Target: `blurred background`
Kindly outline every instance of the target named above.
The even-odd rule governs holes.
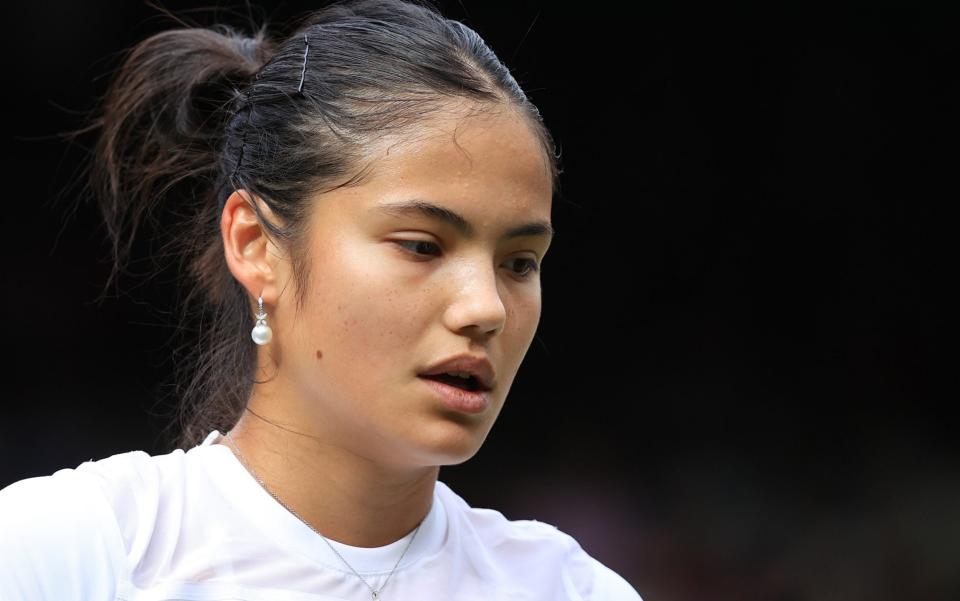
[[[948,360],[947,314],[954,311],[956,223],[947,218],[957,200],[958,58],[957,14],[940,6],[831,3],[829,11],[807,4],[693,8],[665,3],[596,4],[464,0],[438,3],[446,15],[474,27],[507,64],[543,115],[562,151],[563,186],[552,216],[558,233],[542,269],[544,307],[540,329],[485,447],[466,464],[442,468],[440,477],[474,506],[496,508],[512,519],[539,519],[572,534],[589,553],[624,576],[647,601],[780,600],[943,600],[960,598],[960,448],[948,407],[958,399],[955,360]],[[62,193],[93,147],[90,137],[70,144],[56,134],[80,127],[126,47],[172,25],[146,2],[86,1],[14,4],[5,41],[8,127],[5,220],[10,255],[2,274],[11,389],[0,423],[0,486],[125,451],[169,452],[160,433],[170,418],[171,337],[177,273],[152,267],[146,249],[121,283],[122,291],[97,304],[109,271],[106,237],[93,204]],[[214,14],[201,3],[165,1],[162,5],[204,24],[245,22],[242,2]],[[256,20],[283,23],[320,2],[257,2]]]

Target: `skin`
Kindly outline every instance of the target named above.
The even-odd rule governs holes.
[[[245,412],[231,434],[248,464],[275,494],[325,537],[356,547],[386,546],[413,531],[428,512],[440,466],[463,463],[479,450],[498,416],[539,323],[542,302],[539,266],[551,242],[549,234],[502,239],[505,230],[527,222],[550,222],[552,188],[544,152],[522,117],[507,108],[492,115],[442,114],[425,123],[416,138],[378,148],[372,173],[362,184],[318,195],[310,221],[310,286],[303,309],[297,314],[291,264],[262,228],[244,193],[234,192],[223,209],[221,231],[229,270],[251,295],[253,314],[260,294],[274,335],[270,344],[258,347],[258,380],[247,406],[260,417]],[[450,411],[416,374],[434,363],[463,352],[488,357],[496,373],[490,408],[478,415]],[[380,204],[420,198],[456,211],[474,226],[475,235],[469,238],[449,224],[420,215],[385,215],[374,210]]]

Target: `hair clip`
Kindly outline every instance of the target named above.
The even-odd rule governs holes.
[[[309,44],[308,39],[306,34],[304,34],[305,48],[300,82],[298,88],[298,93],[302,94],[302,88],[304,79],[306,64],[307,56],[309,48]]]

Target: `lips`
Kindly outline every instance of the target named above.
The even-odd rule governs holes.
[[[482,356],[477,356],[466,354],[460,354],[440,361],[418,373],[419,376],[442,381],[468,390],[485,391],[491,391],[495,384],[493,368],[489,360]],[[470,374],[472,382],[451,374],[464,373]]]
[[[443,373],[441,374],[420,376],[423,377],[445,383],[465,390],[472,391],[479,390],[480,384],[479,380],[475,376],[471,376],[468,378],[464,378],[460,376],[450,375]]]
[[[492,405],[491,392],[478,390],[472,391],[445,383],[436,377],[422,375],[418,377],[447,408],[455,412],[475,415],[484,413]]]

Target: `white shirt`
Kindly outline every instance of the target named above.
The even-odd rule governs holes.
[[[318,535],[266,492],[226,446],[211,444],[221,434],[214,430],[197,447],[152,457],[142,450],[122,453],[43,476],[20,480],[0,490],[0,601],[162,601],[370,601],[371,592]],[[640,596],[623,578],[587,554],[572,537],[553,526],[534,520],[508,520],[497,510],[473,508],[441,481],[436,482],[431,509],[382,593],[382,601],[481,600],[641,601]],[[328,541],[376,590],[380,588],[414,533],[381,548],[364,548]]]

